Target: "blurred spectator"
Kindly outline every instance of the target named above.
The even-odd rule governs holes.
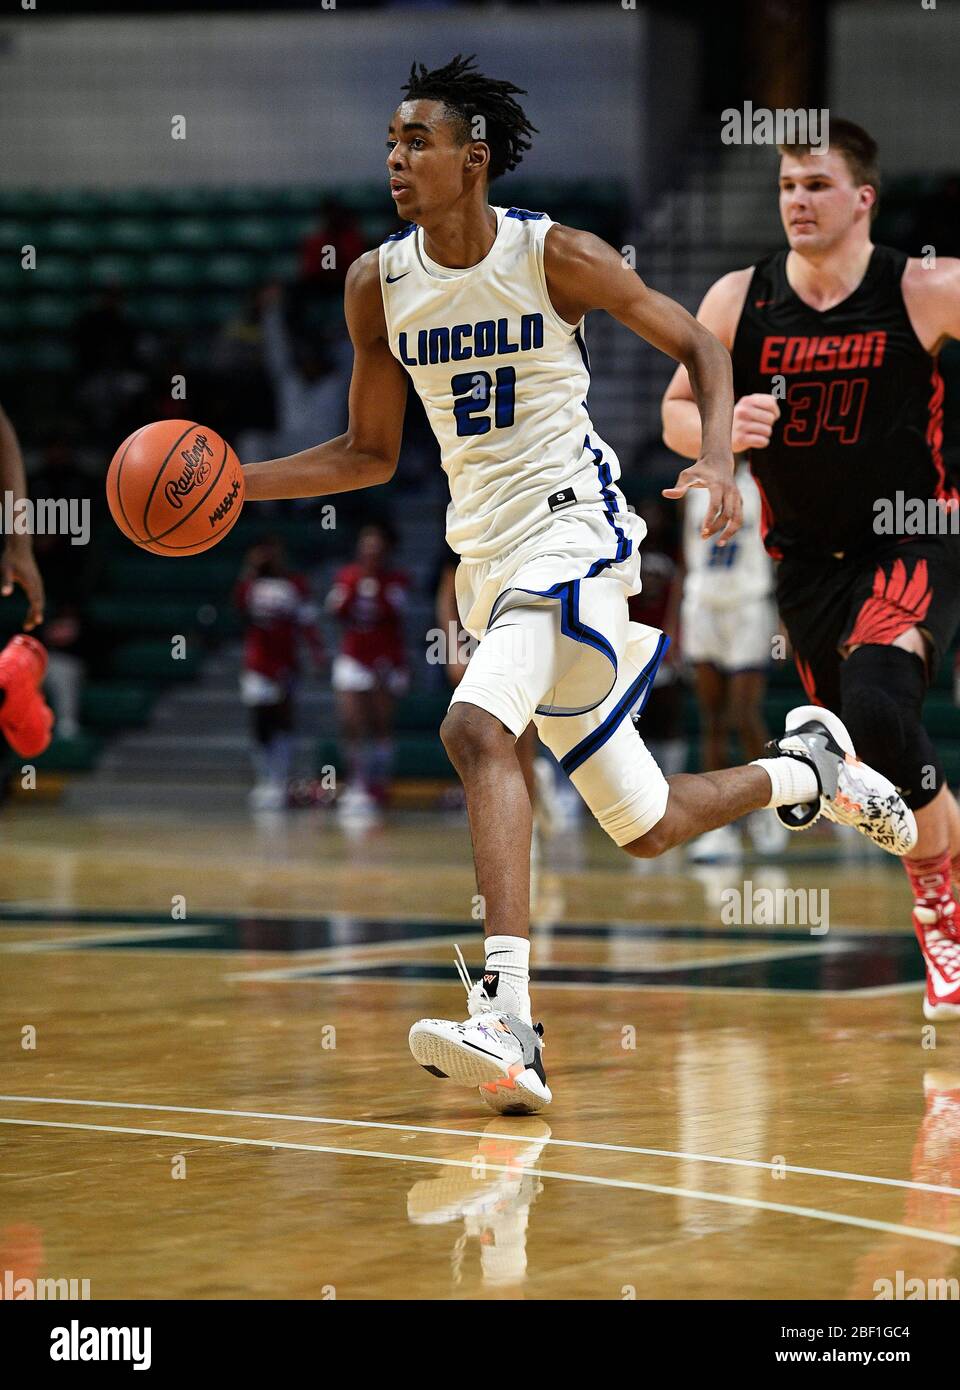
[[[125,307],[123,290],[117,286],[110,286],[102,290],[92,305],[80,313],[74,323],[73,334],[79,372],[85,377],[103,371],[125,369],[137,353],[137,333]]]
[[[685,656],[694,669],[701,728],[701,769],[709,771],[731,765],[729,742],[732,734],[737,735],[743,760],[760,758],[768,736],[764,721],[763,704],[778,618],[773,592],[773,567],[760,539],[761,497],[748,465],[741,460],[735,477],[743,499],[743,523],[736,535],[721,548],[715,536],[704,540],[701,533],[710,503],[707,489],[692,489],[683,500],[685,573],[681,618]],[[689,846],[690,858],[705,862],[739,857],[741,846],[737,827],[729,824],[700,837]],[[781,851],[789,833],[769,812],[755,811],[746,822],[755,849],[768,854]]]
[[[290,322],[292,330],[298,337],[325,330],[333,317],[339,325],[342,321],[342,299],[346,275],[350,265],[368,249],[368,244],[358,224],[355,213],[332,196],[321,203],[319,211],[320,222],[317,228],[307,236],[300,248],[297,278],[290,296]]]
[[[293,454],[338,436],[346,429],[349,368],[352,356],[349,340],[320,344],[305,342],[295,351],[285,319],[282,287],[274,283],[260,291],[260,302],[265,364],[273,388],[278,421],[273,451],[278,455]]]
[[[320,208],[321,225],[305,239],[300,250],[298,290],[340,297],[349,265],[367,250],[367,243],[358,224],[355,213],[335,198],[325,199]]]
[[[272,386],[264,364],[264,342],[259,292],[252,292],[246,299],[240,311],[221,326],[210,356],[209,365],[213,380],[211,417],[228,423],[231,440],[241,462],[246,463],[269,456],[276,419]]]
[[[255,750],[256,782],[250,797],[253,810],[281,809],[287,804],[292,750],[294,685],[299,663],[299,642],[307,642],[316,666],[323,660],[323,648],[306,578],[290,569],[282,542],[273,536],[250,549],[234,592],[234,601],[246,620],[240,694],[250,711]]]
[[[99,444],[107,446],[120,443],[122,425],[145,385],[145,376],[141,359],[139,335],[125,306],[123,291],[115,286],[104,289],[90,307],[80,313],[73,326],[73,343],[77,364],[76,400],[83,412],[89,435]]]
[[[402,621],[410,581],[406,573],[391,567],[396,535],[386,522],[365,525],[358,536],[355,561],[339,570],[326,600],[326,609],[341,625],[340,651],[333,661],[332,681],[337,700],[342,742],[346,753],[348,783],[338,804],[347,815],[365,816],[387,800],[393,761],[393,716],[396,697],[406,692],[409,682]]]

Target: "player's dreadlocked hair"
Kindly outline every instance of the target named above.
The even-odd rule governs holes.
[[[422,64],[413,63],[409,80],[402,89],[408,100],[431,99],[442,101],[456,125],[459,144],[473,139],[481,139],[490,147],[489,179],[494,179],[515,168],[531,145],[529,135],[537,132],[513,96],[527,93],[508,81],[490,79],[475,70],[474,55],[466,58],[459,54],[446,65],[431,71]],[[477,117],[481,118],[482,124],[474,125]]]

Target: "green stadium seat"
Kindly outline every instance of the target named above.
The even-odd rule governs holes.
[[[126,289],[132,289],[141,283],[145,269],[142,257],[113,253],[104,253],[91,258],[87,265],[88,284],[96,288],[118,285]]]
[[[205,186],[195,186],[186,185],[164,188],[156,191],[156,208],[159,212],[173,216],[192,216],[217,206],[218,191]]]
[[[24,301],[21,297],[5,297],[0,297],[0,336],[17,334],[20,330],[23,320],[22,306]]]
[[[260,186],[242,186],[242,185],[209,190],[209,206],[219,214],[227,215],[246,214],[259,215],[273,211],[275,194],[274,190]]]
[[[225,290],[192,295],[191,298],[196,321],[213,328],[217,328],[238,315],[244,307],[244,294],[238,289],[231,292]]]
[[[105,585],[111,589],[131,594],[141,593],[202,595],[206,599],[221,600],[228,595],[238,575],[239,568],[235,560],[221,558],[219,545],[214,551],[180,559],[175,565],[158,565],[155,557],[134,552],[115,555],[108,560],[105,567]]]
[[[85,216],[101,213],[105,204],[104,194],[100,189],[80,188],[64,188],[44,191],[43,200],[44,209],[49,217],[60,216],[66,217]]]
[[[113,675],[153,683],[157,681],[189,681],[197,676],[201,667],[202,657],[197,643],[188,642],[184,659],[173,659],[169,640],[141,640],[125,642],[114,650],[110,659],[110,669]]]
[[[23,344],[20,368],[41,372],[65,372],[73,369],[75,357],[72,347],[61,341],[50,340]]]
[[[76,293],[84,286],[84,266],[79,258],[50,252],[38,254],[36,270],[21,273],[31,278],[23,280],[23,288],[53,292]]]
[[[212,219],[197,217],[189,218],[184,217],[171,220],[163,229],[163,243],[172,250],[213,251],[220,247],[220,235],[217,222]]]
[[[0,190],[0,219],[13,218],[30,218],[45,211],[47,206],[46,195],[40,190],[28,188]]]
[[[231,287],[245,289],[261,283],[263,278],[263,263],[257,256],[239,253],[228,253],[224,252],[206,258],[202,263],[201,272],[204,282],[212,286]]]
[[[287,283],[292,281],[297,277],[299,266],[299,256],[296,250],[289,250],[284,252],[273,254],[266,259],[263,266],[264,274],[264,281],[278,280]]]
[[[68,331],[76,315],[76,299],[71,296],[59,296],[44,294],[36,294],[22,298],[22,320],[25,327],[31,330],[40,330],[56,332]]]
[[[45,753],[33,760],[38,770],[45,772],[87,772],[93,769],[101,746],[99,738],[85,731],[81,731],[70,739],[55,734],[53,741]]]
[[[38,223],[14,219],[3,219],[0,223],[0,251],[11,251],[17,254],[18,260],[23,246],[28,244],[35,245]]]
[[[11,252],[0,252],[0,292],[7,294],[14,293],[27,285],[26,275],[30,272],[25,272],[20,263],[19,255],[15,255]]]
[[[144,255],[157,250],[164,245],[164,238],[158,223],[154,220],[146,217],[136,218],[109,218],[100,223],[98,240],[101,249],[129,252]]]
[[[133,727],[143,725],[148,721],[155,698],[155,690],[148,686],[126,682],[90,682],[84,689],[81,708],[81,720],[85,726],[110,731],[122,727]]]
[[[106,189],[101,196],[103,212],[108,215],[135,218],[153,215],[161,205],[161,196],[156,191],[137,187]]]
[[[437,731],[449,704],[449,693],[444,691],[424,691],[410,694],[398,701],[395,712],[395,726],[398,731]]]
[[[136,300],[134,310],[139,321],[146,327],[161,331],[177,331],[189,329],[197,320],[195,296],[178,292],[139,296]]]
[[[23,368],[25,357],[24,347],[21,343],[13,341],[0,341],[0,373],[5,375],[18,373]]]
[[[297,185],[268,190],[271,210],[276,211],[284,210],[315,215],[327,193],[315,185]]]
[[[50,248],[75,254],[87,254],[100,248],[99,226],[91,219],[69,218],[61,218],[48,221],[38,234],[39,249]]]
[[[185,291],[201,282],[201,263],[197,257],[180,252],[165,252],[150,257],[144,267],[144,282],[149,285]]]
[[[168,654],[170,639],[177,635],[187,636],[196,632],[200,624],[198,614],[199,602],[186,602],[156,601],[135,596],[94,597],[90,604],[90,617],[97,625],[117,631],[155,633],[164,633],[168,639]],[[175,563],[174,559],[157,556],[157,565]]]
[[[386,175],[382,182],[378,181],[344,185],[335,190],[335,194],[341,202],[360,215],[381,212],[396,220],[396,215],[391,202]],[[319,219],[319,207],[322,200],[321,194],[312,206],[303,210],[312,211]]]
[[[262,252],[272,251],[277,246],[277,219],[261,217],[237,217],[225,219],[221,225],[221,245],[226,248]]]
[[[297,248],[310,235],[318,228],[319,224],[317,217],[304,214],[295,214],[282,217],[276,219],[277,247]]]

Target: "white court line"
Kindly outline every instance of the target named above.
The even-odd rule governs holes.
[[[960,1236],[835,1212],[683,1188],[530,1167],[525,1171],[543,1178],[624,1190],[633,1190],[761,1210],[863,1228],[911,1238],[960,1247]],[[471,1169],[475,1167],[474,1161],[366,1150],[207,1134],[0,1117],[1,1124],[123,1134],[311,1152]],[[485,1169],[515,1175],[516,1169],[510,1165],[485,1163]]]
[[[537,980],[537,990],[609,990],[636,991],[655,990],[668,994],[711,994],[721,999],[732,993],[754,998],[758,995],[774,994],[783,999],[795,999],[809,1005],[811,996],[820,999],[871,999],[886,994],[904,994],[922,989],[925,981],[915,980],[857,990],[782,990],[768,986],[704,984],[671,984],[666,970],[706,969],[715,963],[708,958],[703,960],[685,960],[674,966],[660,967],[665,979],[638,985],[630,980],[590,980],[587,985],[581,980]],[[376,976],[374,970],[411,963],[403,956],[384,956],[374,962],[357,962],[356,969],[346,960],[339,960],[328,967],[321,958],[308,965],[257,971],[249,974],[234,973],[224,977],[229,980],[252,980],[272,984],[429,984],[462,988],[459,980],[437,980],[423,974],[404,976]],[[653,966],[605,966],[610,973],[620,969],[653,970]],[[822,947],[810,948],[811,954],[827,954]],[[742,962],[744,956],[736,956],[731,963]],[[566,969],[577,970],[582,966],[570,965]],[[838,948],[834,947],[831,954],[838,954]]]
[[[307,1124],[392,1131],[453,1137],[488,1138],[487,1132],[438,1127],[280,1113],[97,1100],[0,1094],[0,1102],[82,1106],[90,1108],[128,1109],[158,1112],[276,1120]],[[849,1172],[690,1152],[548,1137],[537,1142],[566,1148],[668,1158],[680,1160],[786,1172],[960,1197],[960,1188]]]
[[[119,928],[104,932],[81,936],[63,937],[45,941],[4,942],[0,937],[0,952],[19,953],[55,952],[77,946],[90,946],[107,945],[118,942],[149,941],[201,936],[206,934],[209,929],[202,927],[165,927],[161,928],[146,928],[127,931]]]

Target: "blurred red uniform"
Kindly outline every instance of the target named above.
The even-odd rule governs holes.
[[[254,673],[264,680],[245,683],[249,687],[256,686],[265,691],[265,683],[275,688],[274,700],[285,693],[298,669],[298,641],[304,636],[318,652],[320,643],[315,624],[315,616],[306,579],[297,573],[280,576],[257,576],[240,579],[235,590],[235,602],[247,621],[243,660],[245,673]],[[261,703],[262,699],[248,697],[248,703]]]
[[[379,686],[387,688],[394,694],[401,694],[407,688],[408,676],[402,622],[410,580],[405,573],[395,569],[370,570],[358,563],[350,563],[338,572],[327,600],[327,611],[342,623],[340,652],[334,660],[332,675],[334,689],[340,691],[369,691]]]

